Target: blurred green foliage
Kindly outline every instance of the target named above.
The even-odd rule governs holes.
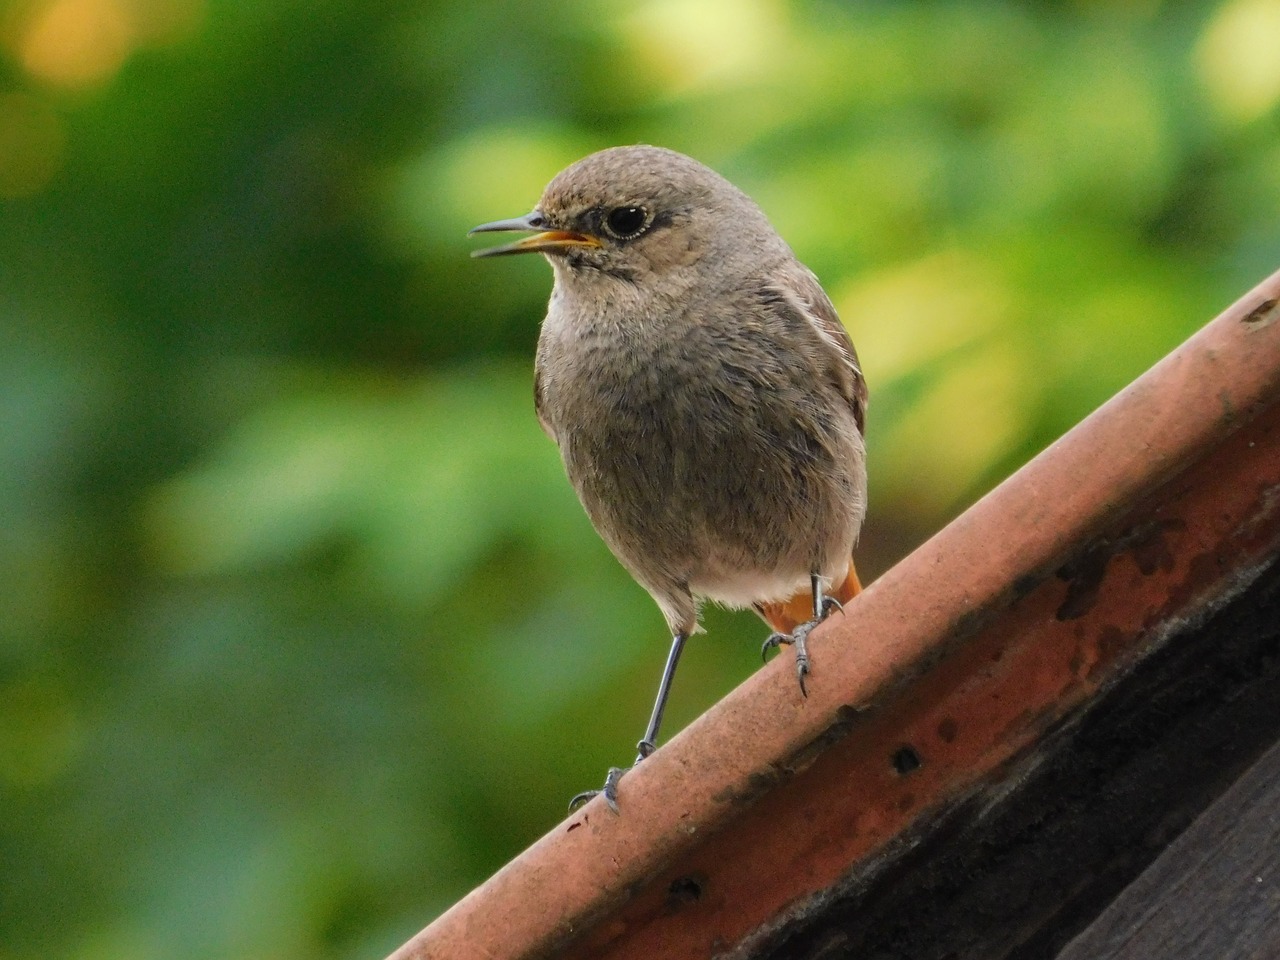
[[[556,170],[597,147],[644,140],[689,152],[744,186],[825,282],[860,348],[871,385],[872,513],[859,566],[879,572],[1273,269],[1280,258],[1280,0],[879,3],[683,0],[546,4],[311,0],[23,0],[0,6],[0,871],[0,959],[375,957],[392,948],[560,818],[566,798],[627,758],[644,722],[666,645],[660,616],[592,534],[531,411],[531,354],[550,278],[544,263],[468,261],[469,225],[527,211]],[[712,609],[676,683],[672,733],[757,667],[760,624]]]

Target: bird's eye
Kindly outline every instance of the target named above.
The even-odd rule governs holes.
[[[607,229],[615,238],[622,240],[632,239],[640,234],[649,224],[649,214],[643,207],[633,206],[621,206],[609,210],[605,217],[604,222]]]

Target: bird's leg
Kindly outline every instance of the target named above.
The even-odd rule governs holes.
[[[821,577],[816,573],[811,575],[811,584],[813,603],[813,618],[795,627],[790,634],[776,632],[767,637],[762,645],[761,652],[762,658],[766,658],[769,651],[782,645],[791,645],[795,646],[797,676],[802,695],[807,696],[805,680],[810,671],[806,640],[809,633],[835,610],[843,611],[842,605],[833,597],[825,595]]]
[[[637,746],[638,754],[632,766],[639,763],[655,751],[658,734],[678,662],[688,637],[688,633],[676,633],[664,668],[654,706],[644,736]],[[603,787],[598,790],[589,790],[578,794],[571,799],[569,806],[571,812],[596,795],[602,794],[614,813],[620,812],[617,800],[617,786],[623,775],[629,768],[611,767],[608,772]]]

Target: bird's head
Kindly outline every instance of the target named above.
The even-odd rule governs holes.
[[[709,257],[726,268],[746,250],[756,257],[781,243],[755,203],[720,175],[687,156],[662,148],[639,145],[613,148],[592,154],[561,172],[550,182],[533,212],[525,216],[483,224],[470,232],[531,231],[532,235],[508,244],[472,252],[476,258],[538,251],[548,257],[559,280],[571,286],[622,281],[640,285]]]

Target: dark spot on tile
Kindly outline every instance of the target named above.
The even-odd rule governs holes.
[[[1173,570],[1176,562],[1174,551],[1170,549],[1167,538],[1171,534],[1185,530],[1186,526],[1185,522],[1179,519],[1167,519],[1143,526],[1133,532],[1130,552],[1143,576],[1150,576],[1158,571],[1168,572]]]
[[[1057,576],[1069,582],[1067,592],[1055,615],[1059,621],[1073,620],[1086,615],[1096,604],[1111,556],[1111,542],[1101,541],[1085,553],[1060,569]]]
[[[919,755],[911,745],[904,745],[894,752],[891,758],[891,762],[896,772],[903,776],[920,768],[922,761]]]
[[[1089,613],[1097,603],[1112,558],[1122,552],[1129,551],[1143,574],[1149,576],[1156,572],[1173,570],[1175,556],[1165,539],[1168,535],[1186,529],[1185,521],[1174,518],[1138,524],[1117,537],[1105,537],[1096,541],[1086,550],[1059,569],[1056,575],[1069,583],[1068,590],[1056,614],[1057,620],[1066,621],[1082,617]]]
[[[700,899],[705,878],[694,876],[679,877],[671,883],[668,890],[668,905],[674,907],[695,902]]]
[[[1012,586],[1013,593],[1015,598],[1019,599],[1025,596],[1034,590],[1040,583],[1042,579],[1040,576],[1032,574],[1026,574],[1017,578],[1014,582]]]
[[[1262,322],[1266,320],[1273,319],[1278,315],[1277,312],[1278,301],[1274,298],[1265,300],[1243,317],[1241,318],[1241,322],[1248,324],[1253,324]]]

